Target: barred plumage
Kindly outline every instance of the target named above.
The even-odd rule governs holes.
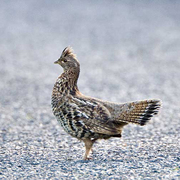
[[[55,116],[60,123],[64,130],[72,136],[84,141],[86,149],[86,152],[83,159],[88,159],[89,153],[91,149],[94,142],[98,139],[107,139],[111,137],[121,137],[122,128],[129,123],[135,123],[140,125],[144,125],[150,120],[153,115],[157,114],[161,105],[160,100],[148,100],[138,101],[127,103],[121,104],[110,102],[105,101],[83,95],[78,89],[77,85],[77,81],[79,76],[80,69],[80,65],[76,57],[71,48],[68,47],[63,50],[61,57],[54,63],[60,64],[63,67],[64,71],[58,78],[54,86],[52,94],[52,110]]]

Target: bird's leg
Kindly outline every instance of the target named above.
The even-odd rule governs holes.
[[[91,150],[92,146],[94,142],[95,141],[93,141],[89,139],[84,139],[86,140],[82,140],[84,141],[86,150],[83,160],[88,160],[89,158],[89,154]]]
[[[97,141],[97,139],[91,139],[92,143],[94,144],[95,141]],[[93,148],[91,148],[90,152],[93,153]]]

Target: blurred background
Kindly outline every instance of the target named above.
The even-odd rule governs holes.
[[[178,23],[180,14],[179,10],[180,4],[178,1],[165,1],[161,2],[149,1],[140,1],[136,2],[130,1],[82,1],[32,1],[13,1],[1,1],[1,17],[0,29],[1,33],[0,40],[1,41],[0,62],[1,83],[0,86],[2,95],[0,101],[2,105],[8,105],[13,98],[23,101],[23,103],[49,104],[50,98],[50,92],[57,76],[62,72],[61,68],[54,65],[53,63],[60,55],[63,49],[67,46],[72,46],[76,53],[81,64],[81,75],[79,81],[79,85],[82,92],[90,94],[116,101],[122,101],[152,97],[164,99],[170,101],[179,101],[178,98],[172,99],[172,97],[179,95],[178,87],[179,77],[179,65],[180,28]]]
[[[51,152],[51,156],[55,159],[59,158],[50,151],[54,149],[62,152],[58,143],[63,146],[65,155],[69,148],[69,138],[60,127],[53,116],[51,110],[51,92],[56,79],[62,72],[62,68],[52,63],[60,56],[63,49],[67,46],[71,46],[79,59],[81,66],[81,73],[78,83],[80,91],[84,94],[110,101],[121,102],[153,98],[157,98],[163,100],[163,108],[160,115],[149,125],[142,129],[133,125],[126,129],[124,134],[126,141],[133,144],[136,140],[130,140],[134,134],[140,139],[145,135],[142,133],[153,132],[146,135],[149,139],[151,137],[153,141],[174,143],[174,147],[179,148],[180,114],[179,108],[180,104],[180,25],[179,21],[180,17],[180,2],[175,0],[155,1],[135,1],[131,0],[123,1],[102,1],[98,0],[86,1],[65,1],[31,0],[27,1],[19,0],[0,1],[0,118],[0,128],[1,138],[0,142],[3,158],[7,156],[8,161],[3,163],[6,168],[9,162],[24,164],[22,160],[17,161],[18,157],[24,153],[24,157],[28,157],[27,152],[33,153],[35,151],[40,153],[44,146],[48,149],[45,154],[46,159]],[[2,174],[8,174],[5,167]],[[78,147],[73,147],[77,153],[79,151]],[[70,143],[76,143],[76,140],[70,140]],[[111,143],[117,142],[119,140],[112,140]],[[15,156],[13,152],[19,152]],[[130,137],[126,140],[126,135]],[[155,139],[159,136],[160,140]],[[16,147],[20,147],[18,151]],[[21,170],[14,170],[17,172]]]

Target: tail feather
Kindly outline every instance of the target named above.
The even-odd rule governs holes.
[[[155,101],[151,101],[148,105],[146,109],[145,114],[140,116],[139,123],[141,125],[145,125],[147,122],[148,121],[152,118],[150,117],[153,117],[154,114],[155,116],[158,112],[160,108],[160,101],[154,100]]]
[[[121,121],[128,123],[134,123],[138,124],[142,126],[146,124],[154,115],[158,114],[159,110],[161,106],[161,101],[159,100],[155,100],[156,99],[152,100],[147,100],[139,101],[123,104],[122,109],[123,109],[118,118],[120,122]]]

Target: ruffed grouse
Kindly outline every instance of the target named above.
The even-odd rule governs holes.
[[[80,70],[80,65],[75,55],[70,47],[66,47],[63,51],[59,59],[53,63],[63,66],[64,71],[58,78],[54,86],[52,93],[52,109],[53,113],[64,129],[68,133],[72,136],[78,138],[76,139],[82,140],[85,144],[86,151],[84,156],[84,160],[89,159],[89,154],[91,150],[93,144],[96,140],[101,139],[107,139],[113,137],[121,137],[123,127],[129,123],[134,123],[138,124],[142,126],[146,124],[150,120],[153,115],[157,114],[161,104],[159,100],[154,99],[150,100],[137,101],[133,102],[119,104],[117,103],[109,102],[94,98],[83,95],[78,89],[77,82],[79,76]]]

